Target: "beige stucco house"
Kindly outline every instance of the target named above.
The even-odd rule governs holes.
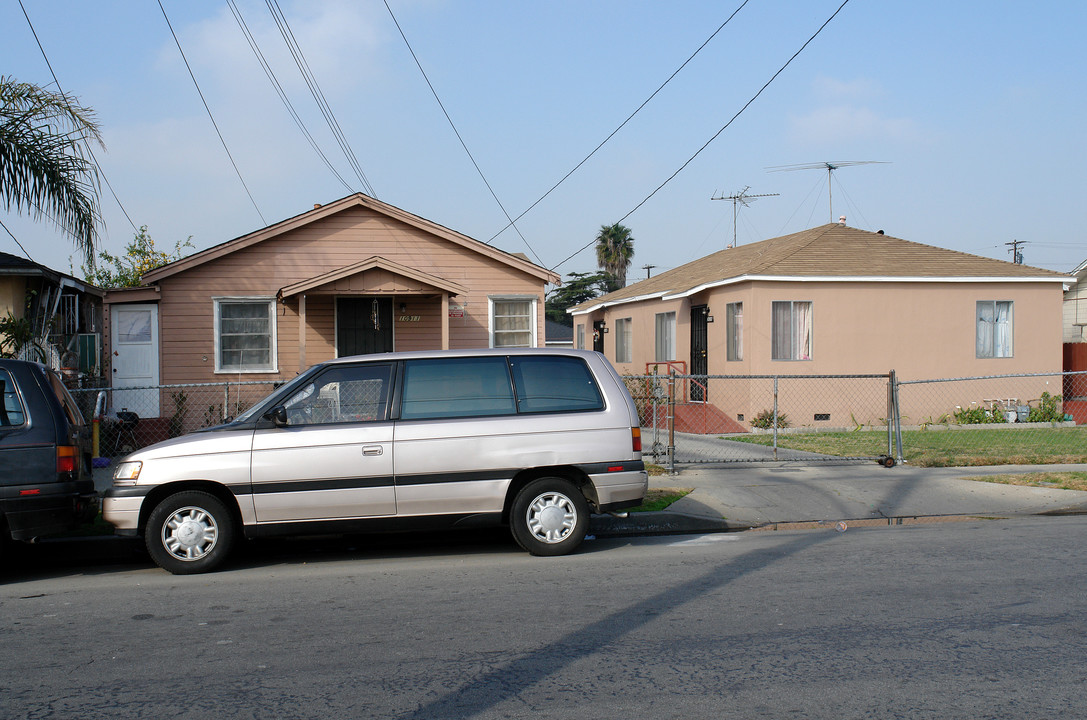
[[[339,356],[387,351],[544,345],[544,295],[546,284],[559,282],[558,275],[529,261],[367,196],[354,194],[195,254],[145,274],[142,288],[112,292],[106,296],[112,387],[249,380],[285,381],[312,364]],[[141,417],[155,417],[159,407],[142,407]]]
[[[1064,288],[1074,280],[1068,275],[911,242],[838,224],[828,224],[805,231],[718,252],[572,308],[576,347],[596,347],[623,373],[667,372],[668,367],[694,375],[815,375],[885,373],[895,370],[900,379],[924,379],[1060,371],[1062,364],[1062,301]],[[731,417],[749,417],[762,408],[737,406],[722,409]],[[928,416],[927,408],[903,409],[915,418]],[[842,424],[841,413],[825,412],[831,424]]]

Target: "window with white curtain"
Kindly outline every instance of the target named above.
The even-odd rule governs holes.
[[[743,302],[726,304],[726,347],[728,361],[739,361],[743,359]]]
[[[585,324],[579,324],[576,328],[576,349],[585,349]]]
[[[675,336],[676,324],[676,312],[656,313],[655,320],[655,361],[660,362],[674,361],[676,357],[676,340]]]
[[[977,301],[976,306],[976,358],[1001,358],[1013,356],[1013,301]]]
[[[523,298],[515,297],[509,298],[491,297],[490,305],[491,347],[531,347],[535,346],[536,328],[536,297]]]
[[[773,301],[772,306],[772,360],[812,360],[812,303],[808,301]]]
[[[632,362],[632,322],[631,318],[623,318],[615,320],[615,341],[616,345],[615,350],[617,363],[628,363]]]
[[[276,372],[275,341],[275,298],[214,298],[215,320],[216,372]]]

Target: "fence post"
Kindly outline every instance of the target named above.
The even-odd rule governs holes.
[[[894,441],[895,433],[894,429],[895,423],[895,371],[891,370],[888,375],[887,398],[887,428],[888,432],[887,441],[887,457],[895,457],[894,448]]]
[[[773,382],[773,418],[772,429],[773,437],[773,457],[776,462],[778,458],[778,402],[779,378],[774,375]]]
[[[669,474],[675,474],[675,384],[675,370],[670,368],[669,372],[668,393],[668,413],[667,417],[668,429],[668,445],[667,449]]]
[[[897,463],[901,464],[905,462],[903,454],[901,420],[899,386],[896,373],[892,369],[891,374],[891,380],[893,391],[893,401],[896,447],[897,454],[895,455]]]
[[[227,415],[229,403],[229,381],[224,384],[224,399],[223,403],[221,416],[220,420],[225,422]]]

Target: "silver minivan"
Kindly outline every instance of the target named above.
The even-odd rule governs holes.
[[[517,543],[533,555],[562,555],[575,549],[585,537],[590,513],[608,513],[641,504],[647,489],[637,410],[620,376],[600,353],[579,350],[497,349],[379,354],[340,358],[312,367],[231,422],[144,448],[126,457],[116,468],[112,488],[103,495],[103,516],[122,535],[143,536],[153,561],[174,574],[202,573],[222,563],[238,536],[302,535],[379,530],[436,529],[508,525]]]

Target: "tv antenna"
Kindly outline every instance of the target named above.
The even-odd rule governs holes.
[[[835,222],[832,204],[832,176],[834,171],[843,167],[870,164],[888,164],[888,161],[834,161],[832,162],[826,162],[779,166],[774,166],[766,168],[770,172],[790,171],[820,169],[821,170],[825,169],[828,174],[828,205],[831,223]]]
[[[751,201],[763,197],[779,196],[779,193],[761,194],[748,194],[749,186],[745,186],[742,190],[729,196],[711,197],[711,200],[728,200],[732,202],[733,206],[733,216],[734,234],[733,243],[728,247],[733,248],[737,246],[737,210],[738,206],[748,207]]]

